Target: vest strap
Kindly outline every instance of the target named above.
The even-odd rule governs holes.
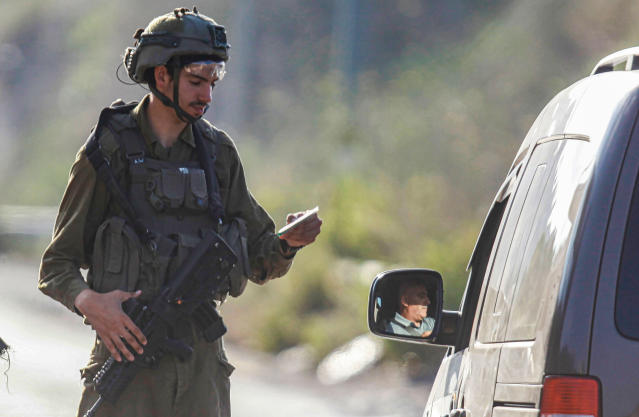
[[[144,139],[137,131],[137,129],[124,129],[116,139],[122,148],[125,157],[129,163],[129,166],[134,166],[145,162],[145,147],[146,147]]]
[[[108,118],[113,114],[130,112],[137,104],[135,102],[130,104],[106,108],[101,111],[97,125],[89,137],[85,146],[85,155],[94,168],[97,176],[105,185],[109,193],[120,208],[126,218],[131,224],[141,240],[145,244],[150,243],[152,236],[151,231],[145,227],[139,219],[133,206],[122,189],[115,176],[112,169],[101,148],[98,138]]]
[[[211,154],[204,143],[199,127],[197,123],[193,123],[192,127],[196,149],[197,156],[201,166],[204,171],[205,175],[209,200],[209,212],[212,218],[221,224],[224,217],[224,208],[221,200],[221,196],[218,181],[215,173],[214,166],[216,155],[215,143],[210,145],[213,147]]]

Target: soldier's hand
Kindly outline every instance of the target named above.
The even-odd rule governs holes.
[[[298,247],[307,245],[315,241],[321,230],[322,220],[318,217],[317,213],[315,213],[305,221],[298,226],[283,234],[280,238],[285,240],[290,247]],[[298,212],[298,213],[287,214],[287,225],[299,217],[305,214],[305,212]]]
[[[124,342],[140,354],[144,351],[142,346],[148,342],[142,332],[122,309],[121,303],[130,298],[139,296],[142,291],[130,292],[116,290],[103,294],[87,289],[79,293],[75,300],[75,305],[93,327],[116,361],[122,361],[122,355],[131,362],[135,358]]]

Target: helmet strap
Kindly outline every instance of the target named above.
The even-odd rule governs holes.
[[[178,118],[183,121],[187,123],[194,123],[200,118],[195,118],[191,116],[186,112],[179,106],[179,81],[181,69],[178,65],[173,65],[173,72],[173,107]]]
[[[189,114],[179,106],[179,81],[181,69],[178,65],[172,65],[172,75],[174,84],[173,91],[173,101],[168,97],[157,89],[154,81],[148,83],[149,88],[154,95],[158,97],[165,106],[173,108],[178,118],[182,121],[193,124],[194,123],[201,118],[201,116],[196,118]]]

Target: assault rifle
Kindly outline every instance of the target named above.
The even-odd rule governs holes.
[[[132,298],[123,302],[123,309],[146,336],[147,343],[142,354],[134,353],[134,360],[118,362],[111,356],[103,365],[94,378],[95,388],[100,397],[83,416],[92,417],[105,399],[114,404],[140,369],[152,367],[167,353],[176,355],[181,360],[188,360],[194,349],[184,341],[170,338],[180,320],[186,317],[201,318],[202,315],[208,315],[212,324],[205,331],[207,340],[213,340],[226,332],[224,325],[214,309],[205,307],[215,293],[227,286],[228,275],[237,262],[237,257],[223,239],[214,231],[205,231],[203,238],[190,255],[171,277],[155,299],[146,305]]]

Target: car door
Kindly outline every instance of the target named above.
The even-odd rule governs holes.
[[[537,271],[544,276],[539,278],[540,286],[546,277],[555,283],[550,287],[556,289],[565,257],[567,238],[571,232],[558,222],[549,228],[549,221],[576,218],[575,207],[553,197],[559,191],[566,194],[568,199],[577,192],[579,200],[583,189],[584,167],[572,166],[574,159],[560,157],[567,151],[578,153],[589,146],[582,136],[572,140],[561,137],[539,140],[533,151],[521,165],[526,167],[510,187],[516,190],[506,198],[504,212],[486,264],[482,288],[479,297],[466,347],[447,355],[433,388],[433,396],[426,413],[434,416],[447,414],[454,410],[464,410],[475,416],[491,416],[494,412],[501,414],[515,410],[504,410],[503,405],[512,404],[511,396],[527,400],[526,407],[535,406],[541,386],[513,385],[511,372],[536,381],[543,370],[543,355],[531,348],[544,343],[535,343],[538,318],[549,309],[546,303],[552,305],[552,289],[543,297],[535,298],[531,292],[536,286],[530,279]],[[557,178],[565,176],[567,172],[576,172],[567,186],[563,186]],[[533,351],[537,353],[537,357],[521,357]],[[479,258],[473,266],[482,265]],[[528,378],[531,371],[536,376]],[[561,240],[562,244],[552,245]]]
[[[483,294],[483,299],[469,345],[468,356],[462,366],[464,372],[460,382],[458,408],[468,410],[474,416],[482,416],[487,417],[492,415],[502,345],[506,337],[509,317],[515,292],[516,281],[529,241],[530,233],[536,221],[540,221],[539,210],[541,201],[556,163],[559,141],[549,141],[537,145],[529,157],[515,192],[510,198],[510,206],[503,220],[499,237],[494,246],[489,263],[490,267],[487,273]]]
[[[528,159],[521,162],[520,166],[513,169],[501,188],[488,216],[479,238],[469,266],[471,271],[467,288],[462,303],[462,322],[466,322],[466,326],[460,330],[460,340],[455,349],[449,350],[440,367],[430,395],[424,415],[434,417],[448,415],[452,410],[461,409],[472,410],[473,415],[490,415],[500,350],[499,344],[478,340],[476,336],[477,323],[484,323],[482,336],[495,329],[500,324],[491,322],[495,315],[494,308],[484,309],[486,289],[491,285],[498,288],[501,275],[519,219],[529,193],[537,194],[545,178],[547,154],[543,157],[537,156],[528,163]],[[491,300],[494,306],[495,295],[489,291]],[[534,166],[533,169],[522,170],[524,166]],[[475,291],[470,289],[474,281]],[[468,308],[467,304],[471,304],[475,308]],[[518,190],[513,196],[511,190]],[[495,267],[495,259],[499,260]]]

